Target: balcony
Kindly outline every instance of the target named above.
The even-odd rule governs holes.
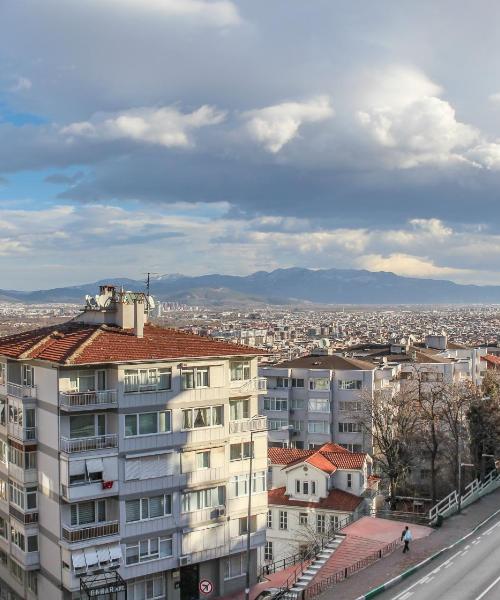
[[[22,442],[36,442],[37,438],[37,427],[23,427],[18,425],[14,423],[8,423],[8,434],[13,437]]]
[[[95,436],[83,438],[78,438],[70,439],[72,438],[61,437],[60,442],[60,447],[61,451],[69,454],[74,453],[117,448],[118,444],[118,438],[117,434],[109,434],[105,435]]]
[[[267,431],[268,428],[267,417],[261,417],[250,419],[246,419],[238,421],[233,421],[229,422],[229,430],[230,434],[245,433],[252,432]]]
[[[28,386],[11,382],[7,382],[7,394],[21,399],[28,398],[32,399],[36,399],[36,386]]]
[[[195,485],[204,483],[209,482],[214,482],[226,479],[228,476],[228,470],[226,466],[222,466],[224,467],[219,467],[203,469],[185,473],[187,485]]]
[[[213,427],[206,427],[189,430],[182,432],[185,436],[184,444],[185,446],[192,445],[204,445],[208,443],[215,442],[219,443],[226,440],[227,434],[224,427],[220,426]]]
[[[267,379],[264,377],[256,377],[249,380],[243,381],[232,381],[230,385],[230,395],[233,396],[236,394],[239,395],[243,395],[262,394],[267,392]]]
[[[103,481],[95,482],[91,482],[69,485],[61,484],[61,496],[68,502],[74,502],[100,498],[115,496],[118,494],[117,481],[107,482],[112,484],[111,487],[103,487]]]
[[[38,523],[38,512],[32,512],[24,513],[11,505],[9,505],[9,514],[19,522],[25,525],[29,525]]]
[[[227,521],[227,511],[225,506],[223,505],[216,507],[210,507],[203,509],[183,513],[179,516],[177,524],[183,527],[191,527],[195,528],[204,523],[214,523]]]
[[[99,391],[75,392],[64,392],[60,393],[60,408],[69,411],[76,411],[97,409],[112,408],[116,407],[117,403],[117,394],[116,390],[101,390]]]
[[[106,522],[76,526],[62,526],[62,535],[63,539],[70,543],[79,542],[102,537],[117,535],[119,534],[119,521],[108,521]]]

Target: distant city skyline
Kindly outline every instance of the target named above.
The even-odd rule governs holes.
[[[87,0],[79,3],[27,2],[4,4],[0,10],[0,255],[1,289],[39,289],[90,282],[111,275],[141,278],[144,271],[198,275],[207,273],[244,274],[283,267],[352,268],[479,284],[500,284],[500,203],[500,56],[497,29],[500,7],[494,0],[457,6],[452,0],[406,4],[386,0],[349,5],[335,0],[309,2],[216,0]]]

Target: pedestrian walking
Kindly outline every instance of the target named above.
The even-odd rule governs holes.
[[[401,535],[401,539],[404,543],[403,553],[405,553],[410,551],[409,544],[413,539],[412,533],[411,532],[408,526],[406,526]]]

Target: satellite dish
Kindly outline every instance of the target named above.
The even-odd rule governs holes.
[[[147,296],[147,298],[148,308],[152,310],[154,309],[156,305],[153,296]]]

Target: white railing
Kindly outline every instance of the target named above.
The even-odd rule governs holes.
[[[108,521],[99,523],[82,525],[83,526],[69,526],[63,525],[62,529],[63,539],[69,542],[78,542],[100,537],[115,535],[119,534],[119,521]]]
[[[105,435],[82,438],[71,438],[61,437],[60,443],[62,452],[73,453],[112,448],[116,448],[118,443],[118,438],[117,434],[109,434]]]
[[[250,432],[266,431],[268,428],[267,417],[257,417],[259,418],[241,420],[239,421],[229,421],[229,430],[230,434]]]
[[[267,393],[267,379],[264,377],[256,377],[249,380],[243,381],[242,382],[236,381],[231,382],[231,392],[237,392],[240,394]]]
[[[36,386],[28,386],[14,383],[10,382],[7,382],[7,393],[18,398],[36,398]]]
[[[37,427],[23,427],[18,425],[14,423],[8,423],[8,433],[20,440],[25,441],[35,441],[37,437]]]
[[[481,482],[481,479],[476,479],[466,486],[463,494],[459,498],[459,493],[455,490],[441,500],[429,510],[428,516],[430,523],[434,523],[439,516],[446,517],[458,511],[459,506],[463,508],[494,489],[500,486],[500,473],[494,468]]]
[[[86,407],[93,407],[108,404],[117,404],[117,394],[116,390],[102,390],[98,391],[76,392],[64,392],[60,393],[60,406],[70,408],[75,407],[79,408]]]
[[[186,436],[184,443],[185,445],[214,442],[219,442],[227,437],[225,429],[223,426],[213,426],[215,427],[197,428],[183,432]]]

